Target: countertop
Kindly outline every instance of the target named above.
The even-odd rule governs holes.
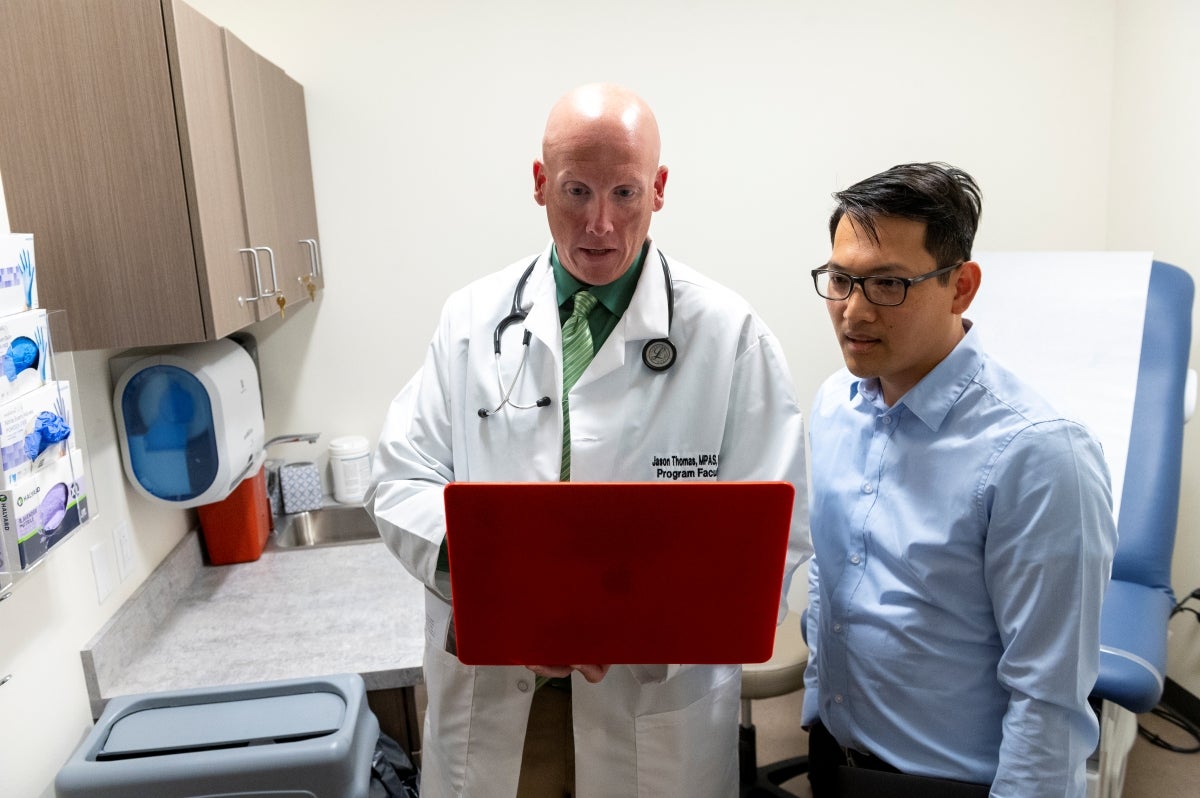
[[[119,695],[343,673],[360,673],[369,691],[411,686],[420,683],[424,641],[424,589],[379,540],[299,549],[274,549],[270,542],[258,561],[224,566],[204,565],[198,533],[190,532],[81,652],[93,716],[98,718],[107,700]]]

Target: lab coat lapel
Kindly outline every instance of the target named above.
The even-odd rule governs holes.
[[[662,266],[657,248],[651,242],[630,304],[610,335],[576,385],[582,387],[624,365],[627,351],[627,342],[638,342],[667,337],[669,322],[667,290]]]
[[[662,265],[657,248],[651,243],[633,296],[628,307],[612,332],[576,384],[576,389],[580,388],[625,365],[627,342],[638,342],[667,337],[669,329],[668,296]],[[547,248],[540,258],[529,281],[527,292],[528,301],[533,301],[525,325],[533,337],[542,342],[558,363],[561,374],[562,347],[556,288]]]
[[[547,248],[536,264],[528,285],[527,300],[532,302],[525,324],[532,337],[542,342],[560,365],[561,374],[561,329],[559,319],[556,288]]]
[[[668,291],[659,249],[651,242],[633,298],[623,317],[625,325],[625,339],[629,341],[644,341],[667,337],[669,332]]]

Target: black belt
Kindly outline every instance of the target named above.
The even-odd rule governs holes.
[[[839,746],[845,758],[845,766],[887,772],[900,773],[898,769],[873,754],[859,751],[849,747]]]
[[[924,798],[986,798],[989,792],[988,785],[978,785],[943,779],[905,774],[878,756],[841,745],[818,720],[809,731],[811,776],[814,794],[818,794],[818,781],[821,795],[840,796],[851,798],[910,798],[915,795]]]

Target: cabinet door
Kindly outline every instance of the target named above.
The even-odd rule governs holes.
[[[73,347],[83,349],[202,340],[209,336],[199,301],[195,259],[160,0],[3,0],[0,6],[0,166],[12,230],[34,234],[41,305],[67,311]]]
[[[264,97],[261,67],[265,60],[228,31],[223,31],[229,89],[237,153],[237,167],[240,174],[245,227],[250,247],[257,252],[258,270],[265,297],[255,302],[258,319],[265,319],[280,312],[280,300],[290,301],[281,282],[280,261],[285,237],[277,208],[277,197],[283,188],[275,186],[272,168],[272,141],[267,122],[267,104]]]
[[[167,0],[163,3],[180,135],[180,142],[202,304],[210,337],[223,337],[256,321],[257,287],[250,256],[241,251],[249,246],[245,225],[225,59],[222,29],[179,0]]]
[[[226,30],[226,52],[240,172],[241,170],[246,226],[252,246],[259,250],[263,282],[272,297],[259,303],[260,319],[307,302],[322,284],[314,250],[317,245],[316,218],[303,91],[302,87],[274,65],[261,57]]]
[[[279,69],[273,67],[265,73],[271,76],[273,111],[269,119],[273,143],[273,171],[277,176],[277,183],[286,187],[279,198],[282,210],[282,221],[290,239],[286,242],[288,275],[286,280],[295,290],[294,294],[289,291],[289,300],[303,301],[315,297],[315,291],[323,287],[323,278],[319,266],[319,242],[303,87]]]

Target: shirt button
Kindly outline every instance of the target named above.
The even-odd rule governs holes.
[[[530,683],[526,680],[522,679],[517,682],[517,687],[519,691],[523,692],[527,692],[530,688]]]
[[[834,702],[838,704],[839,704],[843,703],[844,699],[842,695],[837,693],[834,697]]]
[[[857,554],[853,554],[850,558],[850,562],[856,565],[860,563],[861,557]]]
[[[892,422],[893,418],[889,415],[881,416],[881,421],[885,426],[889,426]]]
[[[835,623],[833,626],[833,631],[836,632],[840,633],[842,626],[840,623]]]
[[[873,491],[873,487],[871,483],[867,482],[862,485],[862,491],[867,494],[871,494]]]

